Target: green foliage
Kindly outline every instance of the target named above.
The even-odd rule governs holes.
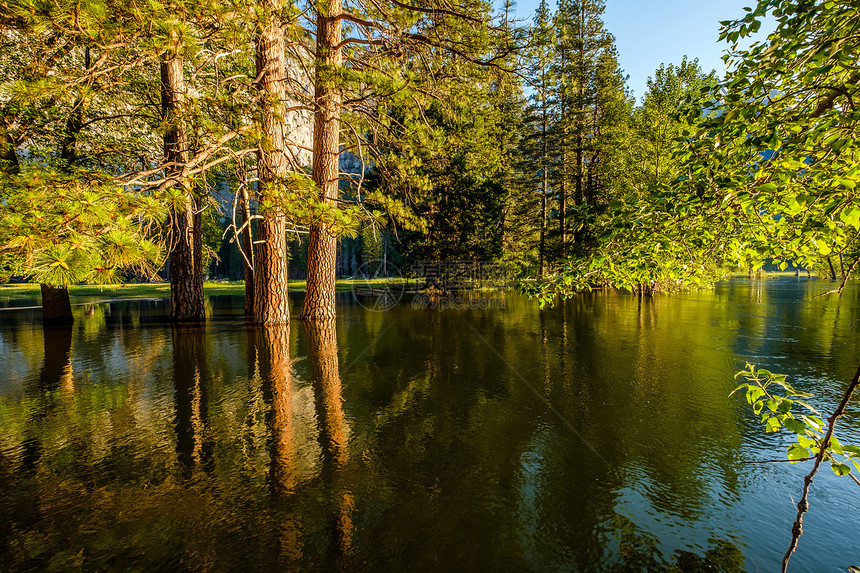
[[[688,61],[685,55],[679,65],[661,64],[655,72],[647,81],[647,90],[642,99],[642,105],[634,111],[633,118],[635,141],[633,146],[635,179],[631,183],[643,190],[648,185],[672,182],[677,176],[677,160],[674,155],[676,149],[683,144],[685,135],[689,133],[700,117],[688,113],[690,109],[703,108],[708,105],[710,90],[717,82],[715,71],[706,75],[698,65],[698,60]]]
[[[852,246],[860,231],[856,216],[860,209],[854,186],[860,169],[854,135],[860,116],[853,108],[853,99],[860,86],[860,72],[854,55],[860,49],[851,16],[855,9],[846,2],[830,2],[813,5],[801,1],[763,1],[739,21],[725,23],[721,38],[733,43],[758,29],[762,17],[769,13],[777,19],[777,28],[765,42],[758,42],[746,51],[732,50],[726,57],[735,67],[713,95],[720,111],[708,116],[690,140],[679,190],[688,205],[697,205],[706,218],[716,212],[731,213],[740,223],[738,231],[726,239],[725,247],[736,259],[755,267],[769,258],[811,267],[830,254],[845,255],[851,268],[860,258]]]
[[[757,42],[747,51],[732,50],[727,58],[735,65],[724,80],[715,85],[691,65],[662,70],[651,83],[641,114],[653,115],[668,105],[677,147],[671,157],[649,153],[669,169],[655,170],[649,184],[622,200],[619,208],[611,208],[594,224],[596,258],[573,259],[547,284],[536,285],[530,292],[547,300],[584,286],[606,284],[627,288],[639,282],[677,281],[682,284],[698,284],[717,277],[722,269],[756,269],[770,261],[779,266],[830,267],[835,259],[844,280],[860,263],[860,201],[854,192],[860,167],[854,134],[860,118],[852,103],[860,86],[860,67],[845,55],[860,50],[848,4],[836,2],[813,6],[793,0],[762,1],[741,20],[726,23],[722,36],[732,43],[758,29],[760,19],[770,12],[778,20],[777,30],[764,42]],[[640,140],[665,147],[667,140],[654,134]],[[683,94],[684,105],[678,104],[678,94]],[[596,273],[593,266],[606,262]]]
[[[0,241],[4,245],[0,250],[5,278],[13,276],[31,276],[40,283],[60,287],[80,282],[107,284],[117,282],[122,278],[119,272],[123,269],[134,269],[146,273],[158,266],[163,252],[157,241],[158,222],[164,217],[164,210],[154,196],[121,189],[96,173],[86,174],[82,172],[71,174],[43,169],[26,169],[20,175],[4,178],[0,208]]]
[[[851,445],[842,445],[834,434],[825,445],[823,441],[827,426],[826,422],[819,418],[816,410],[802,399],[812,397],[808,393],[797,391],[786,382],[786,375],[773,373],[765,369],[758,369],[748,363],[745,370],[739,372],[735,375],[745,380],[731,394],[744,391],[747,403],[751,406],[753,412],[765,426],[768,433],[779,432],[784,429],[797,437],[797,443],[787,447],[787,457],[792,463],[810,460],[819,455],[823,448],[822,460],[830,462],[831,468],[837,476],[848,475],[852,470],[851,464],[860,474],[860,447]],[[799,407],[803,413],[796,411],[795,405]]]

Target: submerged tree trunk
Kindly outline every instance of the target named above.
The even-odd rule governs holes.
[[[71,309],[68,286],[55,287],[44,284],[40,285],[42,300],[42,314],[43,324],[52,325],[72,324],[74,320]]]
[[[181,179],[181,171],[188,159],[189,146],[181,115],[181,109],[185,91],[183,60],[177,54],[161,63],[161,74],[162,90],[161,95],[163,120],[169,124],[163,139],[167,175],[172,178],[171,187],[179,187],[182,191],[182,199],[171,206],[169,216],[171,247],[169,256],[171,301],[169,319],[173,322],[205,322],[205,306],[203,288],[202,255],[202,222],[197,203],[187,181]]]
[[[341,109],[341,94],[336,84],[337,70],[341,66],[342,54],[339,45],[342,35],[341,24],[342,0],[332,0],[326,14],[323,7],[318,6],[317,29],[314,126],[313,149],[313,179],[320,191],[320,199],[335,207],[338,194],[339,170],[339,140]],[[332,228],[322,223],[313,223],[310,228],[308,254],[307,287],[304,305],[301,316],[305,319],[329,319],[335,316],[336,250],[337,241]]]
[[[278,324],[290,322],[287,283],[286,219],[280,203],[283,199],[283,191],[290,168],[284,146],[284,112],[286,70],[284,34],[278,13],[283,8],[279,0],[263,0],[264,13],[258,36],[257,61],[261,107],[261,138],[258,154],[259,194],[260,204],[268,200],[272,204],[262,211],[257,230],[258,235],[254,256],[254,299],[253,303],[254,321],[260,324]]]
[[[294,419],[291,366],[289,351],[290,326],[286,324],[264,325],[256,330],[256,345],[260,378],[264,399],[268,407],[266,419],[269,430],[269,445],[270,465],[268,479],[273,502],[282,507],[293,503],[296,495],[299,457]],[[292,570],[302,557],[303,530],[293,519],[280,520],[272,529],[277,555],[273,562],[278,570]]]
[[[827,257],[826,259],[829,267],[830,275],[830,279],[834,281],[837,280],[837,275],[831,257]]]
[[[208,400],[209,380],[207,362],[205,326],[173,326],[172,331],[176,444],[177,457],[183,478],[190,479],[199,470],[209,473],[214,469],[214,445],[209,426]]]

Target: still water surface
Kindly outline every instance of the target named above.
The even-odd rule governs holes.
[[[209,297],[210,322],[204,327],[173,327],[166,323],[167,300],[80,303],[73,330],[42,330],[37,309],[0,309],[0,570],[276,571],[293,570],[699,571],[706,564],[725,571],[775,571],[786,548],[806,465],[743,463],[783,456],[788,436],[767,435],[730,393],[734,374],[747,361],[788,374],[796,386],[815,393],[814,403],[829,412],[859,361],[860,289],[851,288],[840,297],[814,298],[833,285],[819,281],[722,282],[714,290],[645,300],[613,293],[585,294],[542,312],[533,301],[508,293],[501,308],[417,310],[407,303],[385,312],[370,312],[341,295],[336,324],[261,328],[245,326],[240,297]],[[815,481],[794,571],[838,571],[860,562],[860,488],[826,469]],[[860,443],[860,412],[855,404],[837,432],[843,442]],[[1,301],[4,307],[37,304],[20,299]]]

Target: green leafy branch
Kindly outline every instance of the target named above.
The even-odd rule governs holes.
[[[860,447],[852,445],[842,445],[834,435],[830,436],[828,443],[824,446],[824,435],[828,425],[818,416],[818,412],[802,398],[810,398],[811,394],[796,390],[786,382],[787,375],[777,374],[765,369],[756,369],[754,365],[747,364],[746,369],[737,373],[735,377],[745,379],[730,395],[744,390],[747,403],[751,405],[754,413],[766,427],[766,432],[774,433],[784,429],[796,435],[797,442],[787,447],[787,461],[794,463],[812,460],[823,450],[822,461],[829,461],[832,469],[837,476],[848,475],[860,486],[860,481],[853,473],[848,461],[860,472]],[[808,412],[804,414],[792,412],[794,404]]]
[[[801,415],[800,420],[805,427],[802,432],[795,432],[798,436],[798,446],[814,454],[813,458],[814,462],[813,467],[805,477],[802,497],[797,506],[797,514],[792,530],[792,540],[782,562],[782,573],[786,573],[790,558],[796,549],[799,539],[803,532],[802,528],[804,515],[809,509],[808,497],[811,484],[820,467],[821,463],[827,459],[831,461],[831,467],[837,475],[849,475],[857,482],[856,476],[850,473],[851,469],[844,461],[848,459],[860,470],[857,464],[858,448],[851,446],[842,446],[834,437],[835,426],[844,413],[855,392],[860,385],[860,366],[848,385],[837,408],[828,419],[826,427],[818,417]],[[747,401],[755,408],[758,401],[763,401],[759,412],[770,431],[776,432],[785,427],[800,430],[800,425],[794,422],[784,423],[788,420],[799,420],[791,412],[791,407],[797,399],[809,395],[799,393],[787,384],[785,375],[774,374],[764,369],[756,370],[754,366],[747,364],[747,370],[739,372],[736,376],[742,376],[748,381],[734,390],[732,394],[746,388]],[[773,385],[783,388],[786,393],[783,397],[767,391]],[[807,453],[794,449],[794,455],[798,456]],[[843,456],[842,462],[836,459],[834,454]],[[801,438],[808,438],[811,442],[800,442]],[[776,422],[770,422],[770,418],[776,418]],[[794,446],[789,446],[790,455]],[[766,406],[768,411],[761,414]],[[792,400],[786,406],[786,400]],[[775,406],[775,410],[771,410],[770,406]]]

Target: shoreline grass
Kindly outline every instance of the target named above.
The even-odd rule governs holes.
[[[69,287],[70,297],[135,298],[170,298],[170,286],[168,282],[162,283],[129,283],[113,285],[73,285]],[[0,284],[0,298],[35,298],[41,296],[39,285],[34,283],[21,283],[19,284]],[[203,284],[205,295],[244,295],[245,290],[244,281],[208,281]],[[341,292],[348,292],[357,284],[385,284],[388,279],[358,280],[341,279],[336,282],[336,291]],[[287,290],[295,292],[304,292],[306,288],[306,280],[289,280]]]
[[[132,298],[170,298],[170,286],[168,282],[160,283],[128,283],[112,285],[73,285],[69,287],[70,298],[90,298],[95,297],[111,299]],[[41,294],[39,285],[34,283],[21,283],[17,284],[0,284],[0,299],[27,298],[40,298]],[[244,281],[208,281],[204,283],[205,295],[244,295]],[[350,292],[355,285],[388,284],[393,280],[383,278],[367,280],[341,279],[336,281],[336,292]],[[795,277],[794,271],[769,271],[752,280],[766,280],[770,278]],[[289,280],[287,289],[292,292],[304,292],[306,288],[306,280]],[[731,273],[725,278],[734,279],[748,279],[748,273]],[[807,274],[803,271],[799,276],[805,279]]]

